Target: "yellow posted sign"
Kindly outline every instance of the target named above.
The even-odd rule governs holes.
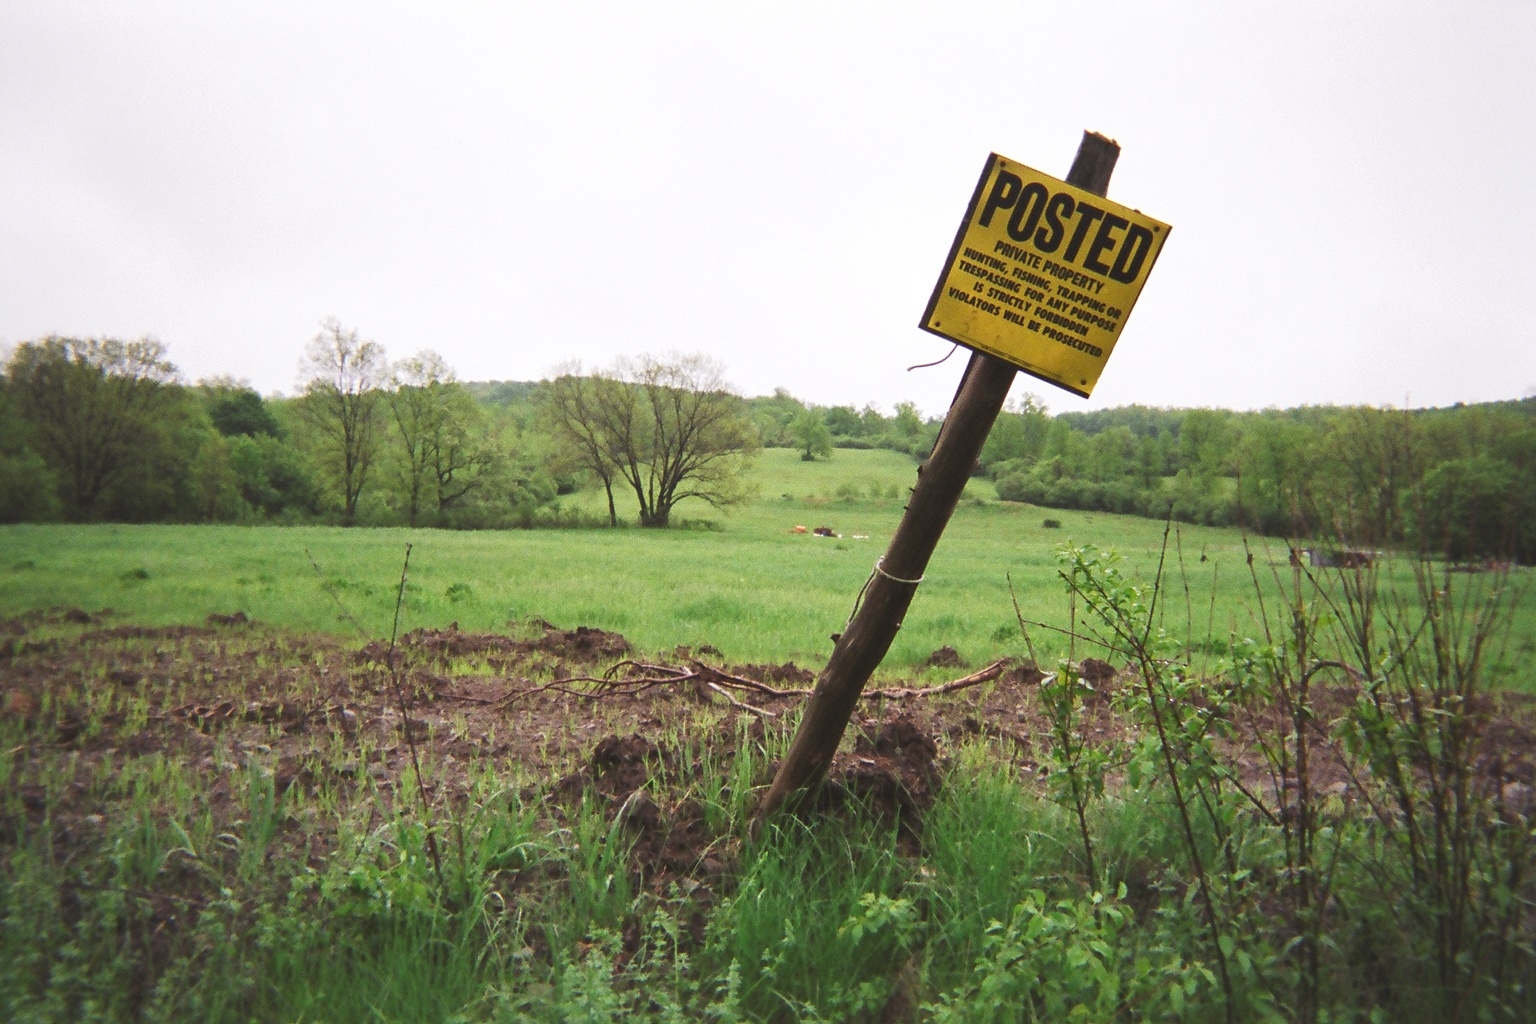
[[[1169,225],[993,153],[987,162],[920,326],[926,330],[1009,362],[1035,376],[1086,398],[1092,391],[1170,230]]]

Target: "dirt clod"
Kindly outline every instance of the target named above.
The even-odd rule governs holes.
[[[494,670],[501,671],[539,655],[585,663],[616,660],[631,654],[633,647],[622,634],[580,625],[575,630],[564,630],[538,619],[542,634],[532,639],[520,639],[502,634],[466,632],[457,628],[457,622],[446,629],[417,629],[403,635],[396,645],[396,657],[431,661],[442,667],[459,660],[481,660]],[[389,644],[375,640],[360,651],[356,659],[359,664],[386,662],[390,656]]]
[[[618,813],[618,820],[624,826],[645,831],[652,831],[660,824],[661,811],[653,798],[643,788],[634,790],[625,800]]]
[[[35,716],[38,708],[38,703],[36,698],[28,692],[20,690],[11,690],[0,697],[0,716],[18,718],[28,722]]]
[[[937,747],[932,737],[920,730],[910,717],[904,715],[879,726],[870,741],[875,754],[898,761],[912,771],[924,774],[931,773],[937,754]]]
[[[932,804],[938,780],[937,760],[938,748],[934,739],[906,714],[864,730],[856,739],[853,756],[839,756],[827,788],[829,801],[835,805],[848,795],[856,798],[879,817],[899,820],[905,833],[915,835],[923,814]]]
[[[625,798],[645,784],[648,776],[647,762],[658,754],[656,746],[637,733],[626,737],[608,736],[599,741],[592,753],[590,767],[594,788],[610,797]]]
[[[1083,680],[1096,687],[1112,681],[1116,674],[1116,670],[1109,662],[1091,657],[1083,659],[1079,667],[1079,675]]]
[[[956,668],[965,667],[966,663],[957,650],[949,645],[945,645],[931,653],[924,663],[924,667],[943,668]]]
[[[1006,684],[1018,687],[1032,687],[1038,685],[1046,675],[1034,661],[1026,661],[1007,670],[1001,680]]]
[[[632,645],[620,634],[593,627],[579,626],[574,631],[548,630],[538,643],[538,650],[584,662],[617,659],[632,653]]]
[[[814,681],[815,673],[792,662],[786,662],[781,665],[765,664],[747,664],[734,666],[729,670],[732,674],[772,684],[802,686]]]

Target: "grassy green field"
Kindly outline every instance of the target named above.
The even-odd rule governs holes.
[[[36,526],[0,528],[0,1021],[414,1022],[827,1021],[1419,1021],[1536,1019],[1536,709],[1527,698],[1486,701],[1483,687],[1530,686],[1536,612],[1527,591],[1489,658],[1455,608],[1439,610],[1453,637],[1431,646],[1412,614],[1360,661],[1381,676],[1350,700],[1339,662],[1257,657],[1235,670],[1208,672],[1206,635],[1258,634],[1254,611],[1291,574],[1283,543],[1253,543],[1257,596],[1239,531],[1182,527],[1166,553],[1162,625],[1197,644],[1160,642],[1110,689],[1012,672],[961,693],[863,701],[815,806],[755,824],[754,811],[799,722],[797,697],[740,691],[763,708],[642,677],[579,693],[561,672],[602,669],[563,650],[463,634],[405,646],[403,660],[360,657],[355,630],[388,635],[404,548],[415,545],[403,624],[494,631],[536,617],[621,631],[644,652],[712,642],[733,663],[792,660],[818,668],[897,521],[915,466],[894,453],[841,451],[827,464],[768,450],[756,469],[759,497],[731,515],[681,508],[689,527],[479,532],[208,526]],[[1071,622],[1055,553],[1070,542],[1117,549],[1140,577],[1156,573],[1166,528],[1156,521],[1004,504],[980,481],[956,513],[882,674],[937,679],[960,671],[919,666],[946,643],[972,663],[1025,651],[1007,585],[1011,573],[1026,618]],[[1138,596],[1095,564],[1124,636],[1153,635]],[[1331,573],[1298,627],[1328,660],[1340,644],[1321,620]],[[19,611],[113,607],[121,630],[65,611],[6,620]],[[169,629],[237,609],[267,625]],[[1040,661],[1066,653],[1059,635],[1034,631]],[[1482,575],[1450,577],[1456,593],[1501,581]],[[796,525],[832,527],[840,539],[793,533]],[[595,512],[600,494],[570,502]]]
[[[634,528],[495,532],[217,526],[11,526],[0,531],[0,613],[61,605],[113,609],[145,625],[195,622],[212,612],[241,612],[277,626],[332,632],[352,630],[321,583],[329,583],[366,631],[387,636],[404,546],[414,544],[403,628],[457,623],[465,630],[499,630],[510,620],[539,616],[566,628],[581,624],[621,631],[644,652],[711,642],[734,662],[794,660],[815,667],[824,662],[862,584],[900,519],[906,489],[916,479],[913,460],[893,452],[839,450],[829,462],[803,463],[793,451],[769,449],[755,468],[757,499],[726,514],[700,505],[679,507],[675,518],[691,525],[661,532]],[[997,501],[988,481],[975,480],[945,533],[883,671],[908,674],[936,648],[949,644],[971,663],[1024,652],[1007,586],[1010,575],[1026,618],[1065,623],[1068,612],[1054,554],[1065,543],[1089,543],[1118,550],[1147,579],[1155,574],[1165,526],[1142,518],[1046,509]],[[1254,590],[1238,530],[1182,526],[1168,553],[1165,625],[1198,638],[1253,631]],[[1285,563],[1284,543],[1255,538],[1256,568],[1268,586],[1271,562]],[[1058,638],[1039,630],[1033,637],[1042,660],[1066,652]],[[795,525],[831,527],[841,539],[793,533]],[[602,495],[588,492],[571,503],[595,511]],[[1536,623],[1530,594],[1518,614],[1525,625]]]

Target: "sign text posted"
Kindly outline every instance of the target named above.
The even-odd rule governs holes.
[[[1006,361],[1036,376],[1086,398],[1091,393],[1170,230],[1169,225],[993,153],[988,160],[921,324],[923,329]]]

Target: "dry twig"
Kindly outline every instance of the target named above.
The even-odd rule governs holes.
[[[896,688],[867,691],[861,695],[863,699],[903,699],[932,696],[950,693],[989,681],[1000,676],[1008,663],[1008,659],[999,659],[982,669],[970,675],[937,686],[921,688]]]
[[[708,682],[704,684],[711,690],[718,693],[726,699],[731,706],[751,713],[764,718],[774,718],[778,717],[777,713],[756,707],[737,700],[724,688],[713,682]]]
[[[697,682],[727,697],[733,705],[755,713],[772,717],[777,714],[736,701],[727,690],[747,691],[778,699],[809,696],[810,688],[779,689],[759,681],[725,672],[696,661],[690,662],[691,668],[649,664],[627,659],[613,665],[601,676],[574,676],[514,691],[496,699],[477,698],[458,694],[446,694],[453,698],[503,707],[523,698],[546,692],[552,692],[581,699],[593,700],[616,696],[633,696],[655,687]],[[998,659],[981,670],[956,680],[933,687],[876,689],[862,693],[862,699],[895,700],[935,696],[959,691],[997,678],[1007,666],[1009,659]],[[617,675],[624,667],[638,670],[641,674],[622,678]],[[590,684],[591,689],[575,689],[572,684]]]

